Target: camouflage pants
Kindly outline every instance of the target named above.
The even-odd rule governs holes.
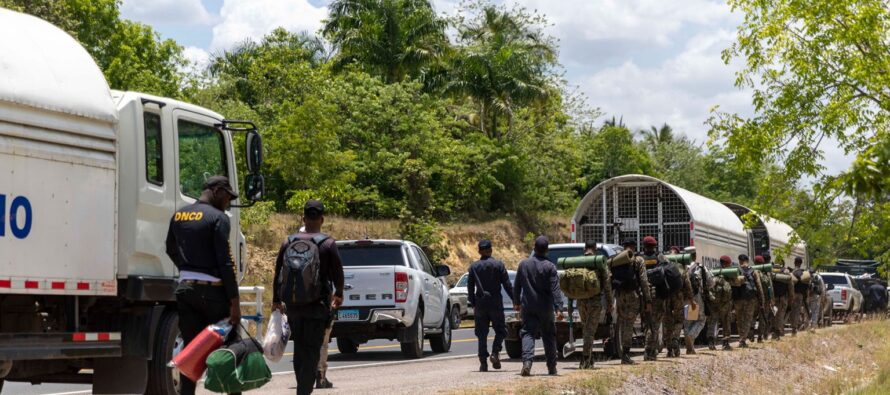
[[[776,313],[773,319],[772,329],[775,337],[782,337],[784,334],[784,330],[786,314],[788,309],[790,295],[786,295],[781,297],[776,297],[774,300],[774,304],[776,307]]]
[[[634,331],[635,322],[640,313],[640,302],[639,297],[635,291],[617,291],[616,297],[617,322],[621,330],[621,346],[627,349],[631,347]]]
[[[756,322],[756,332],[754,332],[760,339],[766,339],[771,329],[772,314],[770,308],[769,299],[767,302],[762,305],[758,300],[754,318]],[[752,320],[752,331],[754,324]]]
[[[755,312],[759,304],[759,302],[755,299],[742,299],[734,302],[736,317],[736,324],[741,342],[746,340],[750,331]]]
[[[683,322],[683,302],[681,294],[670,295],[667,299],[656,299],[653,303],[652,319],[654,328],[648,328],[646,335],[646,346],[647,350],[654,351],[660,349],[659,340],[659,333],[660,333],[665,346],[669,348],[674,348],[679,347],[679,338]]]
[[[801,310],[803,307],[804,299],[804,295],[800,293],[791,293],[790,300],[790,323],[792,328],[792,334],[796,334],[801,324]]]
[[[731,333],[731,324],[730,315],[732,308],[731,302],[727,302],[723,304],[719,304],[715,302],[711,306],[711,310],[707,320],[707,334],[709,338],[718,338],[717,334],[718,330],[717,324],[719,323],[723,329],[721,339],[728,339]]]
[[[598,296],[593,298],[577,300],[578,309],[583,331],[583,355],[590,355],[595,335],[603,313],[603,305],[600,297]]]

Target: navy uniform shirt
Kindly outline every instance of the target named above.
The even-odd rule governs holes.
[[[486,309],[503,310],[503,298],[500,291],[502,286],[511,298],[513,294],[513,287],[509,280],[508,273],[502,261],[487,256],[473,263],[470,267],[468,273],[467,291],[468,293],[468,302],[473,305],[478,309]],[[489,296],[483,296],[486,291]],[[479,289],[475,288],[479,285]]]
[[[559,281],[556,266],[545,257],[535,255],[520,262],[513,289],[513,300],[516,304],[518,300],[523,311],[538,312],[546,312],[561,309],[563,304],[562,295],[559,289]]]
[[[219,278],[222,282],[228,297],[232,299],[238,297],[238,285],[235,274],[234,263],[229,243],[230,229],[230,222],[228,216],[220,210],[205,202],[198,201],[177,211],[171,219],[166,241],[166,252],[180,271],[190,271],[204,273]]]

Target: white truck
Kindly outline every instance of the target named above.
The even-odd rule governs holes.
[[[137,93],[111,91],[99,68],[84,48],[63,31],[36,17],[0,9],[0,156],[0,386],[6,381],[93,383],[93,393],[177,394],[177,375],[166,366],[176,347],[181,345],[174,294],[177,270],[165,252],[165,238],[171,217],[176,209],[195,201],[207,176],[227,175],[237,190],[239,181],[233,147],[233,133],[246,133],[248,175],[238,204],[259,199],[263,192],[261,139],[251,123],[226,121],[221,114],[176,100]],[[229,210],[232,227],[229,243],[240,274],[245,266],[245,240],[239,227],[239,207]]]
[[[451,300],[445,278],[451,273],[447,265],[433,265],[419,246],[409,241],[393,240],[352,240],[336,242],[344,268],[344,298],[342,306],[338,310],[331,337],[337,339],[338,350],[346,355],[356,353],[360,345],[372,339],[398,340],[403,354],[409,358],[422,358],[424,338],[429,338],[432,351],[440,353],[450,351],[455,315],[459,314],[459,305]]]
[[[861,311],[863,304],[863,294],[855,287],[855,281],[849,274],[840,272],[830,273],[820,273],[825,284],[833,286],[826,291],[832,303],[833,315],[842,320],[850,320]]]

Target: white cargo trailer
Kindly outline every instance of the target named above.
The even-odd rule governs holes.
[[[226,121],[220,114],[176,100],[131,92],[112,92],[91,56],[70,36],[45,21],[0,8],[0,264],[0,380],[36,382],[92,382],[94,393],[175,393],[176,377],[166,365],[179,337],[174,294],[176,269],[165,253],[164,241],[172,212],[196,199],[206,176],[225,175],[239,188],[232,139],[233,132],[247,132],[247,189],[240,195],[252,201],[262,196],[261,141],[251,123]],[[245,247],[239,224],[239,208],[229,210],[232,226],[230,242],[239,271],[243,271]]]
[[[808,261],[806,245],[796,234],[791,226],[783,222],[762,214],[754,212],[754,225],[748,228],[749,241],[752,255],[761,255],[768,250],[774,258],[773,262],[778,263],[780,258],[786,267],[794,267],[793,262],[796,257],[801,257],[804,261],[803,266],[808,268]],[[734,212],[743,222],[747,220],[744,216],[752,212],[752,210],[739,204],[727,202],[723,203]],[[788,248],[794,239],[798,241]]]
[[[572,242],[584,242],[591,240],[601,243],[612,243],[617,244],[626,239],[633,239],[639,244],[644,236],[653,236],[658,239],[660,252],[674,246],[683,247],[695,247],[699,259],[709,267],[717,267],[721,255],[730,255],[734,261],[739,254],[755,255],[751,237],[737,214],[724,204],[649,176],[639,175],[625,175],[606,180],[595,187],[584,197],[575,212],[572,221]],[[775,226],[777,236],[780,226],[788,227],[775,221],[769,221],[770,226]]]

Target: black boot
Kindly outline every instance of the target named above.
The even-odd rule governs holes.
[[[499,353],[494,351],[490,357],[490,360],[491,364],[494,369],[501,369],[501,363],[499,357]]]
[[[708,348],[713,351],[716,350],[716,345],[715,338],[713,337],[709,337],[708,340]]]
[[[740,341],[739,348],[748,348],[748,346],[746,340],[743,339]]]
[[[579,364],[579,370],[584,370],[593,369],[593,360],[592,356],[588,354],[589,355],[583,355]]]
[[[653,349],[649,349],[647,348],[645,352],[644,361],[656,361],[657,359],[657,351]]]
[[[630,359],[630,354],[628,354],[625,350],[625,352],[621,354],[621,364],[624,365],[633,365],[637,363],[632,360],[634,359]]]
[[[480,364],[479,371],[482,372],[487,372],[488,370],[488,366],[486,357],[479,357]]]
[[[322,373],[323,372],[319,371],[317,373],[315,389],[326,389],[333,388],[333,383],[328,380],[327,379]]]
[[[548,375],[552,376],[556,376],[558,374],[556,366],[548,366]]]
[[[732,349],[732,348],[728,339],[724,339],[726,340],[723,340],[723,350],[726,351],[731,351]]]
[[[520,374],[523,376],[528,377],[526,376],[531,376],[532,361],[523,361],[523,366]]]

